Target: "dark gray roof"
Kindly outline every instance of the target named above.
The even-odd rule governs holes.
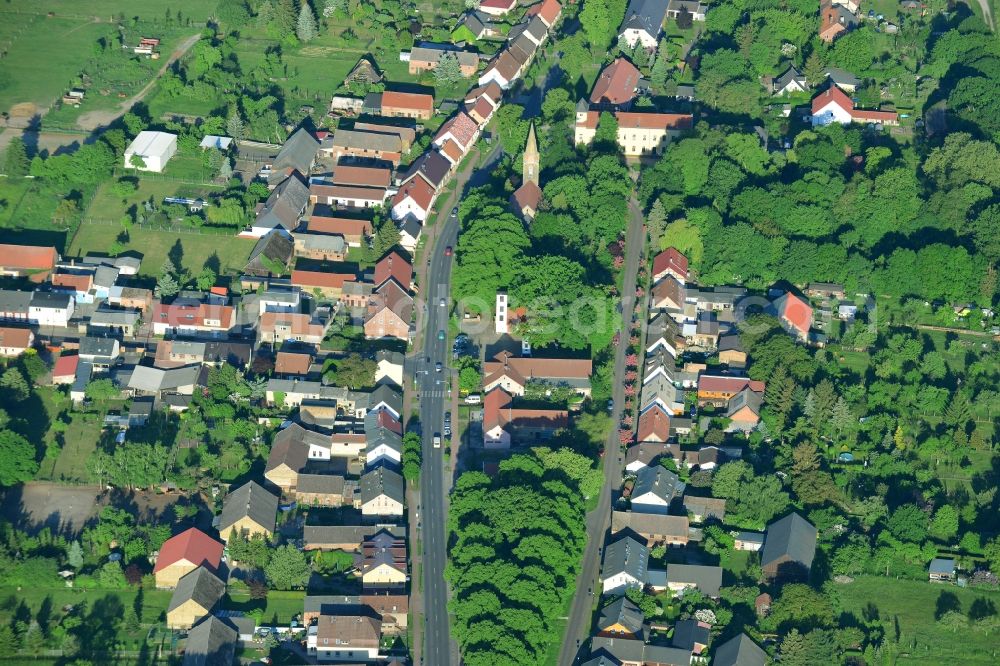
[[[615,625],[621,625],[634,634],[641,632],[645,618],[639,607],[623,595],[602,609],[598,621],[598,628],[601,632]]]
[[[368,409],[373,409],[383,403],[397,414],[401,413],[402,409],[402,397],[400,392],[396,389],[390,386],[383,384],[372,391],[369,397]]]
[[[400,223],[399,227],[401,232],[407,233],[410,237],[415,239],[418,238],[421,232],[421,224],[413,215],[407,215]]]
[[[136,324],[140,318],[140,313],[135,310],[105,309],[98,309],[90,318],[91,325],[108,326],[131,326]]]
[[[620,662],[609,655],[602,652],[602,653],[592,657],[591,659],[580,665],[582,666],[620,666]]]
[[[258,227],[275,228],[281,226],[290,232],[298,226],[300,218],[309,201],[309,189],[297,176],[291,175],[283,180],[272,192],[257,214],[254,225]]]
[[[258,241],[250,255],[244,270],[249,273],[270,273],[269,267],[264,262],[264,257],[271,263],[279,263],[284,266],[288,264],[292,257],[294,249],[294,241],[288,234],[278,229],[272,229]]]
[[[645,582],[649,553],[648,546],[629,536],[627,536],[605,547],[604,561],[602,566],[601,579],[605,580],[619,573],[626,573],[636,580]]]
[[[41,307],[55,309],[64,309],[68,307],[72,298],[68,293],[60,292],[45,292],[37,291],[31,293],[30,307]]]
[[[763,533],[747,531],[740,531],[735,539],[750,543],[763,543],[764,539],[764,535]]]
[[[693,650],[696,644],[706,646],[709,644],[710,632],[710,627],[704,626],[697,619],[689,618],[691,619],[680,620],[675,624],[674,633],[672,637],[672,644],[674,647],[688,650]]]
[[[313,162],[320,146],[320,142],[309,132],[305,128],[300,128],[287,139],[273,162],[272,169],[277,170],[287,168],[292,168],[298,171],[304,176],[308,176]]]
[[[646,644],[641,640],[624,638],[594,637],[591,643],[592,655],[596,657],[605,657],[605,662],[595,662],[617,666],[623,662],[642,663],[654,663],[659,665],[676,666],[689,666],[691,659],[691,651],[672,647]]]
[[[343,476],[330,474],[299,474],[296,488],[299,493],[326,494],[342,495],[345,487],[345,479]]]
[[[438,150],[428,150],[414,161],[404,177],[403,182],[409,181],[419,173],[434,189],[438,189],[447,177],[451,168],[451,163]]]
[[[306,545],[339,544],[357,544],[358,548],[365,540],[380,531],[385,530],[397,538],[405,538],[405,528],[400,526],[348,525],[325,526],[311,525],[304,525],[303,530],[303,540]]]
[[[12,290],[5,290],[0,290],[0,312],[10,312],[27,314],[30,301],[32,300],[32,292]]]
[[[741,634],[721,645],[716,649],[713,661],[713,666],[764,666],[767,658],[766,653],[744,633]]]
[[[745,407],[749,407],[755,414],[759,414],[762,406],[763,394],[754,391],[747,387],[730,399],[727,411],[727,417],[729,417]]]
[[[841,85],[853,86],[858,87],[861,83],[859,78],[851,73],[839,68],[830,67],[826,69],[825,73],[828,78],[836,84]]]
[[[193,600],[209,612],[223,596],[226,588],[225,583],[205,567],[199,567],[180,578],[171,598],[168,608],[168,612],[173,610],[189,600]]]
[[[658,37],[665,18],[669,0],[630,0],[620,32],[629,29],[639,29],[644,30],[654,38]]]
[[[403,477],[399,474],[383,467],[379,467],[372,470],[363,475],[360,480],[360,492],[362,504],[367,503],[380,495],[384,495],[401,503],[405,500],[405,489]]]
[[[731,350],[738,351],[744,351],[740,337],[737,333],[721,335],[718,342],[718,351],[727,351]]]
[[[181,666],[229,666],[233,662],[238,635],[236,630],[230,626],[223,620],[214,616],[210,616],[190,630],[185,646],[184,657]]]
[[[761,551],[761,565],[765,567],[769,564],[781,561],[791,561],[802,565],[808,570],[811,566],[815,554],[817,535],[817,529],[804,518],[797,513],[793,513],[770,524],[767,528],[764,545]]]
[[[652,493],[667,502],[683,494],[686,484],[680,481],[678,475],[661,466],[657,465],[644,467],[637,472],[637,477],[631,497],[636,498],[648,493]]]
[[[694,584],[703,593],[712,597],[718,597],[722,579],[722,569],[718,566],[679,564],[667,563],[666,579],[668,583],[679,583]]]
[[[793,65],[789,65],[788,69],[773,81],[773,88],[776,90],[781,90],[793,80],[803,83],[805,82],[805,78]]]
[[[248,516],[259,525],[269,531],[274,531],[279,498],[255,482],[251,481],[226,495],[220,516],[219,531],[224,538],[228,536],[229,530],[238,520]]]
[[[402,454],[403,446],[401,436],[384,428],[381,428],[367,436],[366,451],[372,451],[381,446],[385,446]]]
[[[936,558],[931,561],[929,568],[929,573],[948,574],[953,574],[955,570],[955,560],[946,558]]]
[[[342,129],[337,129],[334,133],[331,144],[336,147],[341,147],[374,150],[385,152],[402,152],[402,142],[399,136],[394,134]]]
[[[89,336],[80,339],[79,344],[79,355],[86,356],[100,357],[110,359],[115,356],[116,348],[118,341],[113,338],[105,338]]]

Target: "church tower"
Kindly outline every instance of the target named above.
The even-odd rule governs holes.
[[[539,187],[539,166],[540,158],[537,146],[534,124],[532,121],[529,128],[529,131],[523,155],[523,183],[532,183]]]

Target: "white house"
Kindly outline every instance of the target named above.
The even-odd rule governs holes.
[[[360,482],[361,510],[363,516],[402,516],[404,512],[404,502],[405,494],[403,476],[385,467],[378,467],[368,472],[361,477]]]
[[[376,384],[388,383],[399,387],[403,387],[404,357],[402,353],[382,350],[376,354],[376,364],[375,380]]]
[[[870,124],[898,125],[898,116],[895,112],[891,112],[857,109],[852,99],[843,91],[835,85],[831,85],[828,89],[820,93],[813,99],[811,109],[811,121],[813,126],[823,126],[835,123],[846,125],[851,123]]]
[[[400,436],[393,432],[381,428],[379,432],[368,438],[365,456],[366,466],[370,468],[380,463],[390,462],[397,466],[401,464],[402,452],[402,440]]]
[[[423,178],[418,175],[403,185],[392,199],[391,217],[395,220],[401,220],[410,217],[420,221],[426,220],[436,197],[437,191]]]
[[[645,49],[652,50],[657,48],[658,41],[667,12],[669,0],[631,0],[626,10],[625,17],[619,31],[619,37],[625,39],[629,46],[634,48],[637,44],[641,44]]]
[[[29,303],[28,320],[40,326],[67,327],[74,313],[74,299],[70,294],[57,292],[34,292]]]
[[[686,486],[677,475],[661,466],[657,465],[653,467],[644,467],[638,471],[631,499],[632,510],[645,513],[662,514],[667,514],[672,501],[682,495]]]
[[[135,168],[146,171],[162,172],[167,163],[177,150],[177,135],[163,132],[147,131],[142,131],[131,143],[126,150],[124,156],[124,164],[126,168]],[[133,155],[142,158],[143,166],[133,166]]]
[[[641,588],[646,584],[649,550],[646,545],[630,536],[628,536],[605,547],[604,559],[601,572],[602,592],[606,595],[619,595],[631,588]]]

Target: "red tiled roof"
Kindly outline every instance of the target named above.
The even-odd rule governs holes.
[[[294,334],[306,336],[322,336],[325,330],[323,325],[314,322],[309,314],[298,313],[266,312],[261,315],[259,322],[259,328],[261,332],[271,333],[279,326],[289,327]]]
[[[347,165],[336,165],[332,171],[332,182],[337,185],[359,186],[366,187],[387,188],[391,183],[391,170],[382,168]]]
[[[293,270],[291,277],[291,284],[305,288],[319,287],[326,288],[342,288],[345,283],[356,281],[356,275],[344,273],[334,273],[325,271]]]
[[[425,211],[429,210],[435,195],[435,190],[420,174],[420,177],[413,178],[403,185],[391,201],[393,207],[409,198],[413,200],[419,207]]]
[[[385,188],[377,187],[366,187],[320,184],[314,183],[310,185],[310,195],[316,197],[330,198],[336,200],[346,199],[348,200],[371,201],[379,202],[384,201],[387,192]]]
[[[432,95],[417,93],[412,93],[389,91],[382,92],[381,105],[384,112],[387,106],[391,108],[413,110],[433,114],[434,103],[434,99]]]
[[[619,111],[615,115],[620,128],[677,130],[690,129],[693,124],[693,116],[689,114],[626,112]]]
[[[563,428],[568,425],[568,412],[561,410],[531,409],[521,409],[509,408],[513,398],[501,388],[495,388],[487,394],[484,400],[483,427],[486,431],[491,430],[497,426],[505,427],[509,424],[540,427]]]
[[[670,428],[670,418],[662,408],[657,404],[655,404],[640,416],[637,431],[637,441],[641,442],[651,440],[664,441],[669,438]]]
[[[484,96],[477,99],[474,103],[466,105],[466,111],[472,118],[472,113],[474,113],[485,121],[494,112],[495,108],[485,96]]]
[[[61,287],[73,289],[75,292],[85,293],[89,291],[93,284],[93,276],[90,274],[75,274],[57,273],[51,277],[51,282],[54,287]]]
[[[812,101],[812,113],[817,114],[826,106],[831,102],[833,102],[844,110],[849,113],[853,111],[854,105],[850,97],[836,85],[831,85],[828,89],[817,95]]]
[[[375,265],[374,276],[374,283],[376,286],[380,285],[390,278],[394,278],[400,286],[408,290],[412,281],[413,271],[412,265],[394,250],[384,257]]]
[[[679,251],[673,247],[669,247],[654,258],[653,267],[653,276],[659,276],[671,270],[685,279],[686,279],[688,274],[688,259]]]
[[[590,99],[592,104],[600,104],[623,105],[634,99],[636,95],[636,89],[641,75],[639,71],[630,61],[623,57],[619,57],[612,63],[604,68],[594,85]]]
[[[531,16],[537,14],[545,21],[546,25],[551,26],[558,17],[561,11],[561,6],[558,0],[543,0],[543,2],[534,5],[528,8],[526,15]]]
[[[307,375],[313,358],[308,354],[288,352],[278,352],[275,362],[275,373],[284,374]]]
[[[57,261],[58,255],[54,247],[48,247],[8,244],[0,244],[0,267],[27,270],[52,269]]]
[[[575,124],[579,127],[582,127],[590,129],[596,129],[598,124],[599,116],[599,112],[595,111],[588,111],[583,121],[579,121]]]
[[[460,161],[464,154],[461,147],[454,141],[450,139],[446,139],[440,148],[440,152],[448,158],[452,163],[456,163]]]
[[[32,331],[26,328],[0,327],[0,347],[19,349],[27,349],[31,343]]]
[[[52,373],[53,378],[60,377],[66,377],[75,376],[79,361],[79,356],[75,354],[71,355],[64,354],[59,356],[54,365]]]
[[[479,3],[480,8],[496,9],[499,10],[510,11],[516,4],[517,0],[483,0]]]
[[[542,197],[542,192],[538,186],[533,182],[530,181],[523,184],[512,194],[512,198],[518,211],[528,208],[533,211],[537,210]]]
[[[812,308],[802,299],[796,295],[791,293],[786,293],[776,301],[776,306],[778,311],[778,315],[799,332],[803,334],[807,334],[811,326],[812,318]]]
[[[314,215],[309,218],[306,229],[311,233],[318,233],[351,236],[371,235],[373,232],[371,220],[337,217],[327,217]]]
[[[435,138],[436,140],[450,134],[463,150],[467,150],[470,146],[479,128],[477,123],[465,112],[461,111],[446,122],[441,128]]]
[[[745,377],[732,377],[708,375],[701,375],[698,381],[698,391],[725,392],[730,392],[735,394],[748,387],[755,392],[763,392],[765,389],[765,382],[753,380]]]
[[[183,560],[190,562],[196,566],[204,566],[212,570],[217,570],[223,553],[224,545],[196,528],[191,528],[165,541],[161,548],[154,569],[154,573],[162,570],[173,564]]]
[[[166,305],[161,302],[156,304],[153,310],[152,323],[164,323],[170,326],[196,326],[226,329],[231,328],[234,321],[234,310],[231,306],[212,304],[185,305],[177,304]],[[219,324],[206,324],[206,320],[218,320]]]
[[[856,120],[883,122],[887,121],[892,122],[898,121],[898,117],[897,113],[893,112],[853,109],[851,113],[852,118]]]
[[[401,436],[403,431],[401,421],[393,416],[388,410],[382,409],[377,412],[376,423],[377,427],[386,429]]]

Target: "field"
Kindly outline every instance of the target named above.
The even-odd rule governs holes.
[[[59,481],[87,481],[87,460],[97,447],[101,432],[101,424],[98,416],[73,413],[66,432],[73,435],[66,437],[62,448],[55,459],[46,458],[41,463],[38,478]],[[52,437],[51,433],[46,437]]]
[[[5,242],[13,242],[22,241],[28,243],[53,244],[61,250],[66,239],[66,233],[62,225],[52,223],[52,216],[62,197],[58,196],[45,187],[41,182],[30,179],[20,179],[0,178],[0,228],[4,229]]]
[[[876,577],[860,577],[850,584],[834,586],[834,591],[839,597],[842,611],[853,615],[862,623],[876,613],[886,628],[887,646],[885,664],[996,664],[998,643],[995,634],[988,635],[970,628],[956,631],[937,624],[935,615],[941,611],[954,609],[967,615],[975,603],[977,607],[985,605],[1000,605],[1000,592],[963,589],[954,586]],[[899,638],[895,646],[891,644],[896,632],[894,625],[898,621]]]
[[[158,275],[168,256],[179,251],[182,258],[179,265],[195,274],[203,268],[207,260],[214,255],[219,259],[219,274],[239,272],[256,243],[252,240],[242,239],[227,235],[165,231],[149,229],[133,226],[130,232],[130,241],[127,245],[128,252],[136,252],[142,255],[140,276],[153,277]],[[89,252],[106,253],[121,232],[121,227],[117,224],[83,223],[79,229],[69,252],[75,256],[83,256]]]

